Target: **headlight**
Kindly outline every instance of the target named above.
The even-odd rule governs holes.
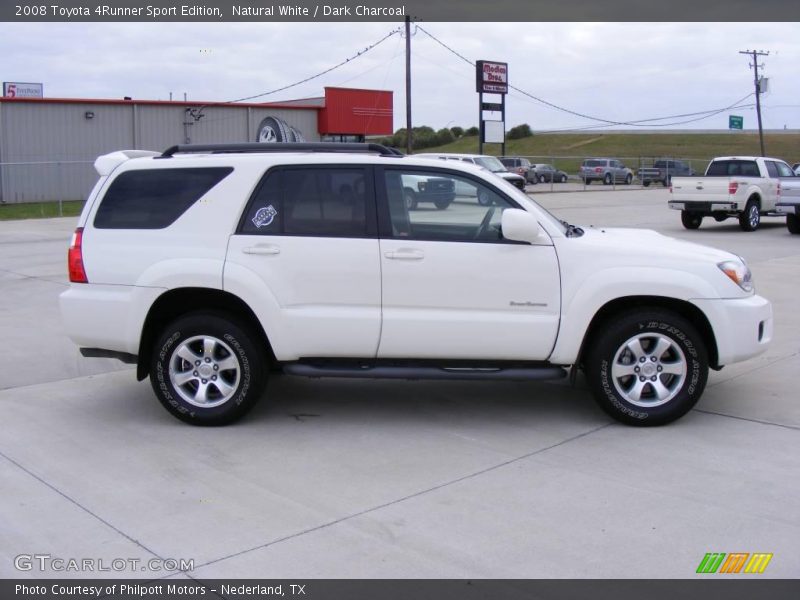
[[[719,269],[743,290],[751,293],[754,289],[751,272],[743,260],[740,261],[730,260],[718,264]]]

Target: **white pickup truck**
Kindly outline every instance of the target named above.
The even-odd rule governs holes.
[[[762,215],[781,216],[775,207],[785,189],[793,191],[800,187],[800,180],[786,162],[779,159],[759,157],[719,157],[710,162],[703,177],[672,177],[672,196],[668,207],[681,211],[682,224],[688,229],[698,229],[704,216],[711,216],[717,221],[722,221],[730,217],[737,217],[742,231],[756,231]]]

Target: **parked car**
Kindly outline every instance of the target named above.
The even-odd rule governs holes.
[[[616,159],[606,158],[591,158],[583,161],[578,174],[581,179],[588,185],[593,181],[601,181],[606,185],[617,183],[631,184],[633,177],[633,171],[625,166],[622,162]]]
[[[730,217],[737,217],[742,231],[755,231],[758,227],[762,216],[780,215],[775,206],[781,195],[792,194],[800,182],[788,164],[779,159],[759,157],[721,157],[711,160],[703,177],[677,177],[672,179],[672,195],[668,204],[670,208],[680,210],[682,225],[688,229],[699,229],[704,217],[711,216],[717,221],[723,221]]]
[[[709,371],[759,354],[768,348],[774,330],[771,303],[755,294],[749,269],[739,256],[643,230],[578,227],[557,219],[522,192],[472,164],[408,157],[374,144],[290,144],[177,145],[163,152],[119,151],[96,159],[99,178],[83,207],[67,256],[70,287],[59,298],[65,329],[85,356],[118,358],[136,364],[136,378],[148,378],[158,400],[174,417],[196,425],[222,425],[240,418],[262,397],[268,377],[279,368],[287,376],[406,379],[535,380],[566,377],[567,369],[583,369],[598,404],[616,420],[637,426],[660,425],[677,419],[693,407],[703,392]],[[442,211],[409,210],[403,193],[409,182],[419,179],[459,181],[475,190]]]
[[[655,161],[652,167],[641,168],[638,173],[639,179],[644,187],[648,187],[651,183],[656,182],[660,183],[665,187],[670,187],[673,176],[693,176],[695,173],[690,164],[683,161],[671,159],[663,159]]]
[[[508,170],[499,159],[493,156],[456,153],[424,153],[413,155],[422,158],[435,158],[445,160],[457,160],[476,165],[483,168],[504,179],[519,189],[524,191],[526,180],[521,176]]]
[[[404,179],[404,197],[408,208],[412,210],[418,208],[419,203],[432,203],[437,209],[442,210],[448,208],[456,196],[455,186],[453,180],[433,177],[407,175]]]
[[[556,169],[552,164],[533,164],[530,171],[532,179],[541,183],[550,182],[566,183],[568,179],[567,173],[561,170]]]
[[[507,170],[524,178],[529,183],[536,183],[535,179],[532,181],[530,176],[531,164],[527,158],[521,157],[500,157],[499,160],[505,166]]]

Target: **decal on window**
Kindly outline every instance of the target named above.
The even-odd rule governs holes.
[[[276,209],[271,205],[260,208],[252,219],[253,224],[258,228],[269,226],[273,221],[277,213]]]

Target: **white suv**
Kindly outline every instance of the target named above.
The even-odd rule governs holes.
[[[762,353],[772,338],[771,303],[754,293],[749,270],[741,258],[725,252],[668,238],[652,231],[581,228],[557,220],[520,190],[472,164],[401,156],[377,145],[317,144],[246,144],[174,147],[163,153],[122,150],[95,161],[100,178],[84,206],[67,258],[72,286],[59,297],[66,328],[85,356],[111,356],[136,363],[139,380],[149,376],[158,399],[175,417],[194,424],[225,424],[241,416],[259,399],[271,371],[317,377],[348,377],[528,380],[565,377],[568,367],[583,369],[600,406],[617,420],[636,425],[660,425],[682,416],[696,403],[706,384],[708,370]],[[448,198],[448,206],[410,205],[404,191],[433,180]]]

